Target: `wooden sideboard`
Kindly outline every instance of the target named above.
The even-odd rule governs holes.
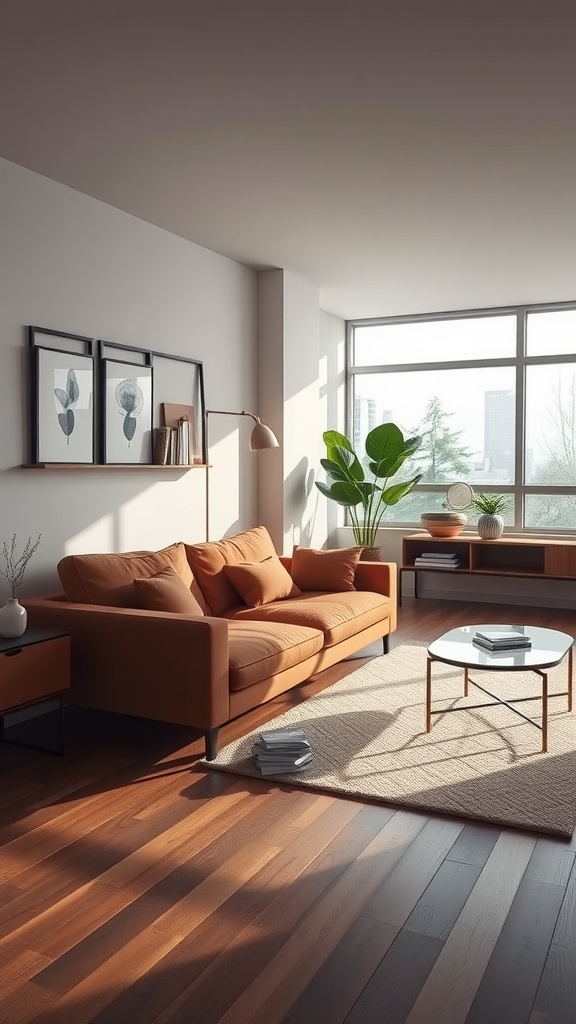
[[[474,534],[465,534],[452,538],[434,538],[427,533],[423,532],[404,537],[402,543],[402,561],[399,570],[399,600],[401,604],[403,574],[409,572],[414,573],[414,596],[418,598],[418,577],[421,572],[434,572],[519,578],[576,580],[576,541],[568,538],[541,538],[512,535],[503,535],[499,540],[484,540]],[[423,553],[454,553],[460,562],[457,568],[415,565],[415,559]]]

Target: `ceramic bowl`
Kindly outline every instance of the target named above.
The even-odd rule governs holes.
[[[467,524],[467,517],[464,513],[452,511],[438,512],[423,513],[421,516],[421,525],[432,537],[456,537],[462,532]]]

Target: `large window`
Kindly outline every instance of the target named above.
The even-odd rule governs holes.
[[[410,526],[418,525],[421,512],[441,507],[448,486],[459,479],[469,482],[475,490],[508,494],[512,502],[505,523],[516,530],[576,532],[576,303],[349,322],[348,327],[348,391],[349,431],[357,451],[362,451],[365,434],[378,423],[394,421],[407,436],[423,435],[423,445],[406,467],[405,477],[423,473],[419,487],[387,512],[385,523]]]

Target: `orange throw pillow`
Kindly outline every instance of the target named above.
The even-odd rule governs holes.
[[[67,600],[72,602],[129,607],[133,606],[133,579],[151,576],[167,566],[172,567],[188,588],[192,585],[193,575],[187,560],[185,546],[181,541],[157,551],[147,551],[69,555],[60,560],[57,569]]]
[[[258,607],[277,600],[299,596],[301,592],[277,556],[272,556],[258,563],[244,563],[224,566],[224,573],[245,604],[251,607]]]
[[[271,537],[265,527],[259,526],[220,541],[208,542],[185,546],[189,565],[198,584],[208,607],[213,615],[221,615],[237,603],[237,594],[224,572],[224,566],[242,563],[256,563],[277,555]]]
[[[133,584],[134,595],[138,606],[142,609],[175,613],[183,613],[202,617],[203,612],[198,602],[177,573],[170,567],[166,567],[150,577],[134,579]]]
[[[294,549],[291,567],[292,578],[301,591],[337,592],[352,591],[356,589],[354,583],[356,568],[363,548],[359,546],[349,548],[320,550],[298,547]]]

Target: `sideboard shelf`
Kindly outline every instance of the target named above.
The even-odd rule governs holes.
[[[85,471],[102,470],[119,470],[158,471],[162,472],[169,471],[185,471],[210,468],[205,463],[184,464],[170,464],[126,463],[99,464],[93,463],[30,463],[20,465],[22,469],[57,471],[81,470]]]
[[[403,573],[414,572],[414,597],[418,597],[418,577],[421,572],[436,572],[444,574],[559,580],[576,580],[576,540],[567,537],[551,538],[504,535],[499,540],[485,540],[474,534],[463,534],[453,538],[435,538],[425,532],[404,537],[402,543],[402,561],[399,570],[399,604],[402,599],[402,585]],[[415,559],[425,553],[455,553],[460,563],[456,568],[415,565]]]

